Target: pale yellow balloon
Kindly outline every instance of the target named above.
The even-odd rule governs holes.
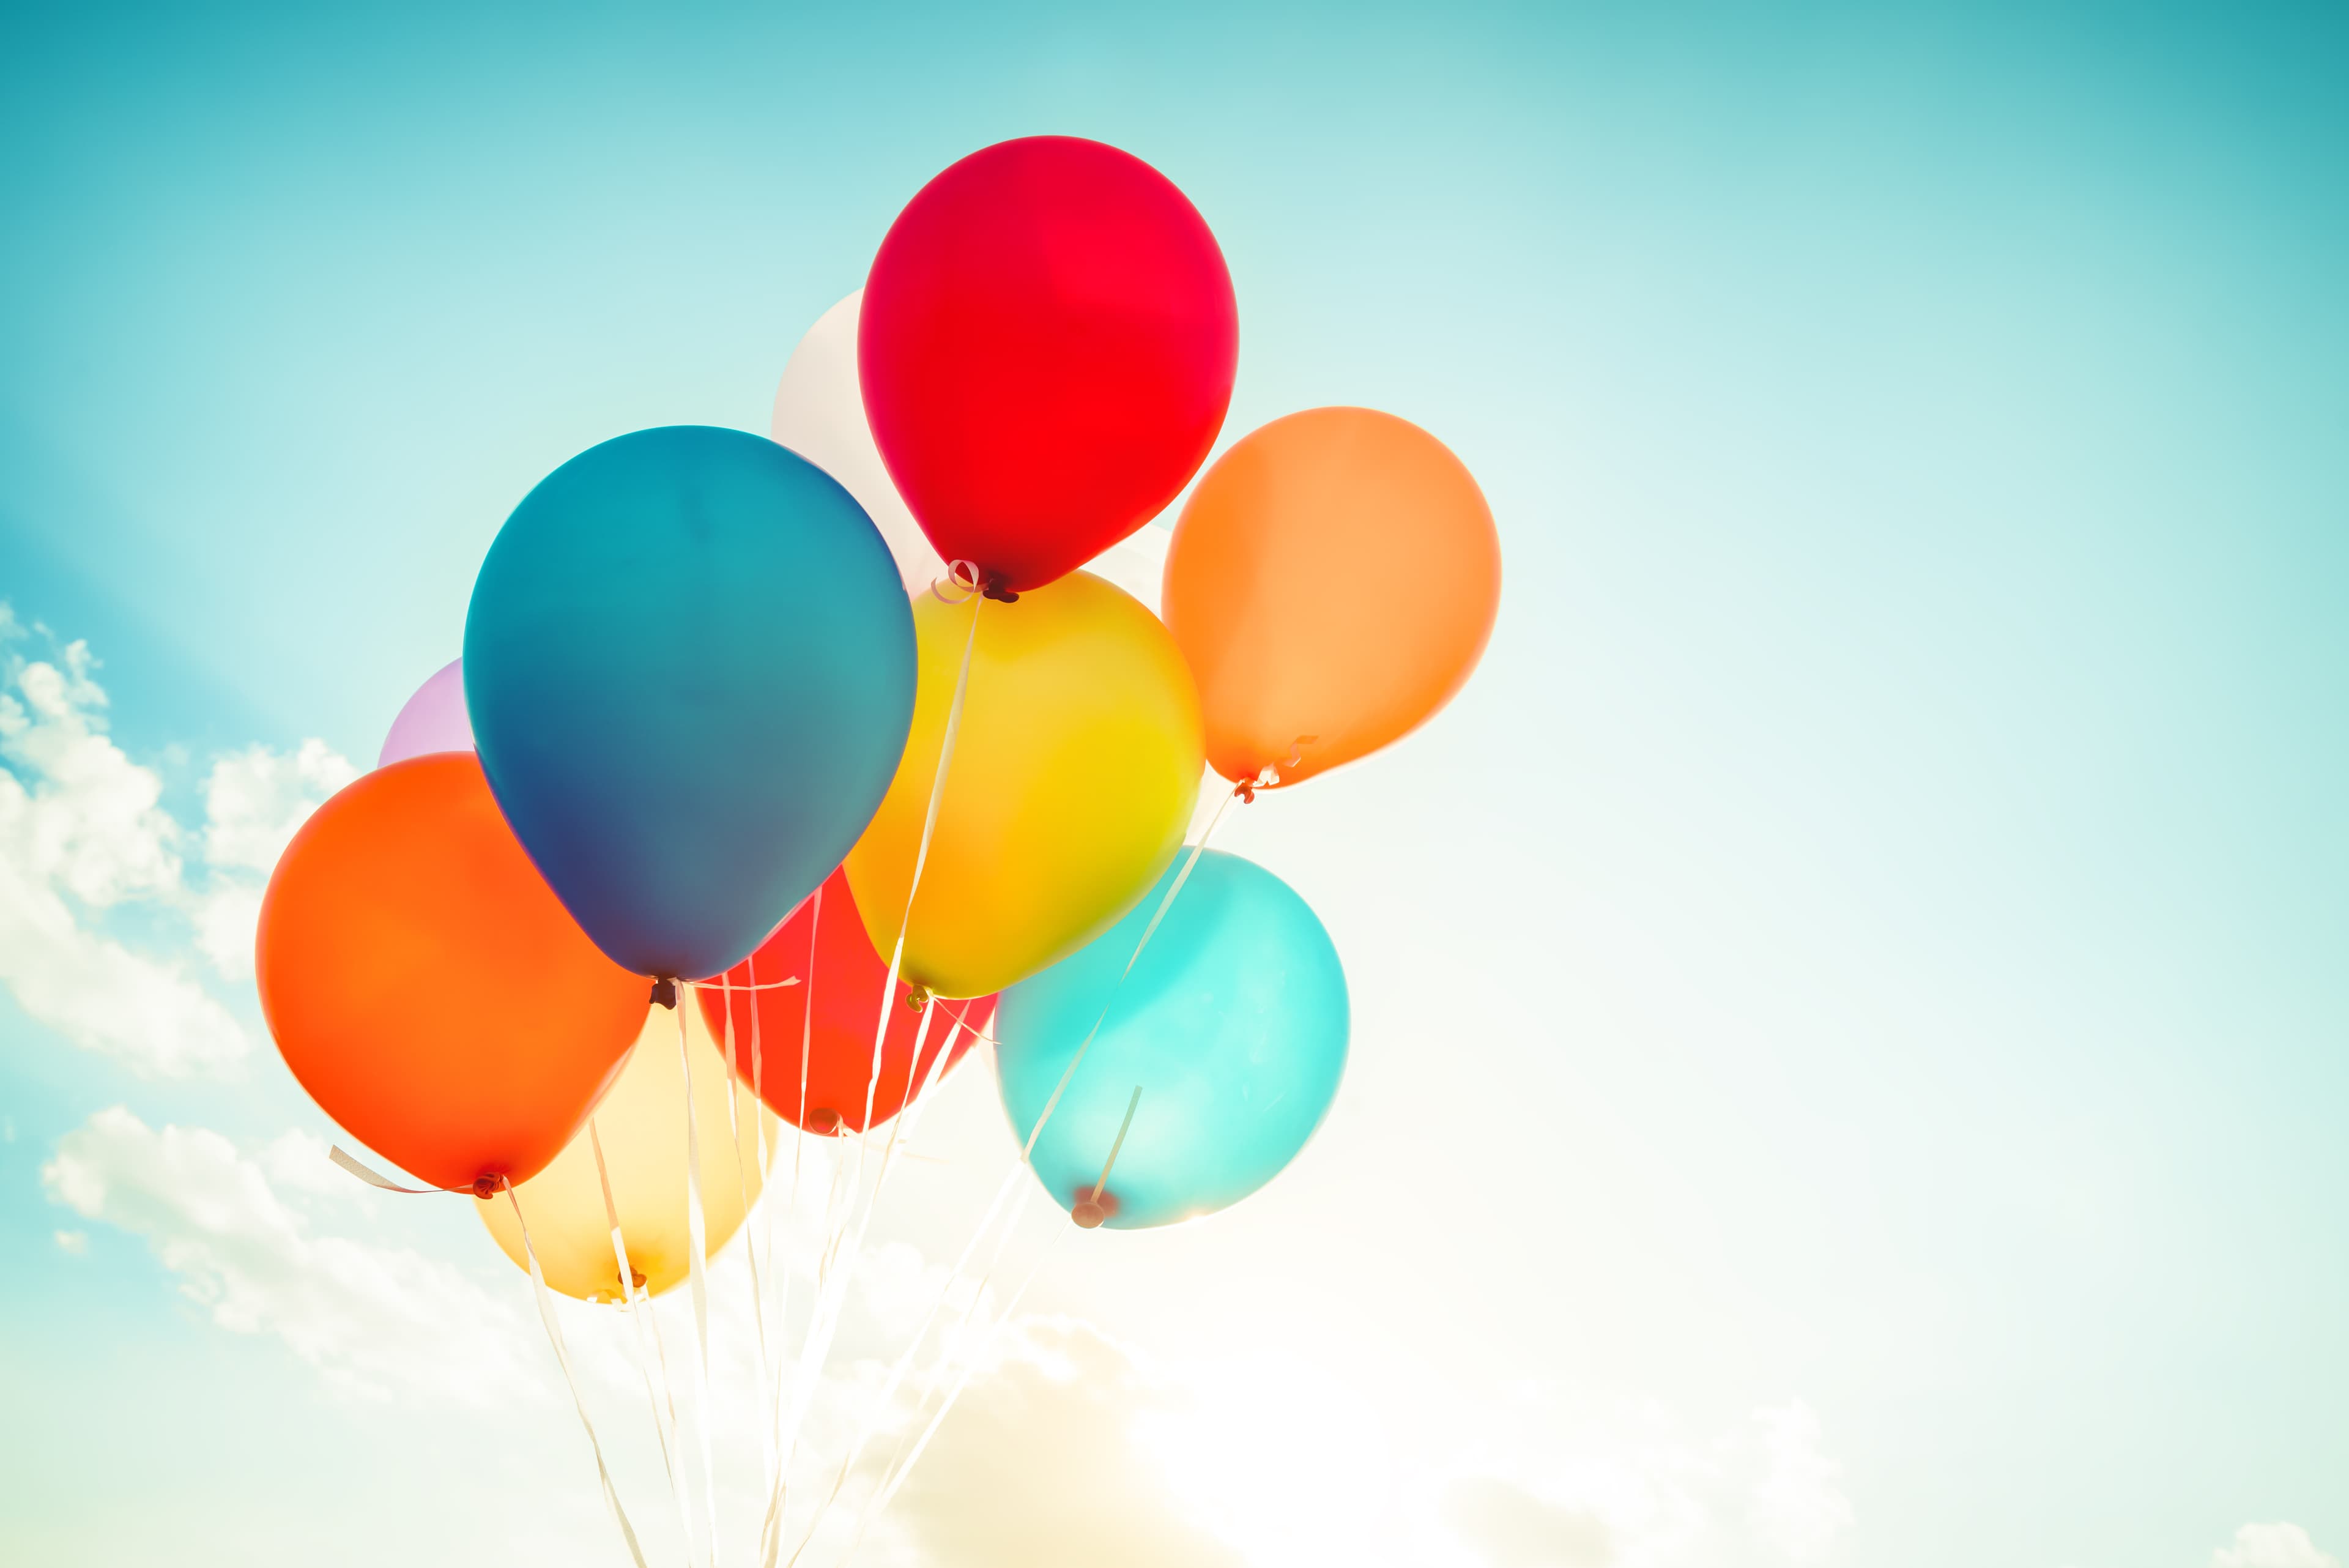
[[[779,1122],[728,1069],[720,1044],[713,1039],[695,998],[682,988],[678,1010],[653,1006],[622,1070],[584,1127],[543,1170],[514,1189],[540,1266],[550,1287],[581,1300],[613,1301],[623,1295],[589,1127],[599,1140],[630,1265],[656,1294],[687,1279],[690,1256],[686,1161],[686,1100],[677,1020],[683,1015],[690,1059],[707,1251],[714,1255],[736,1231],[761,1186],[756,1117],[764,1115],[768,1151],[775,1149]],[[505,1194],[475,1203],[487,1228],[516,1266],[527,1267],[521,1229]],[[730,1138],[728,1094],[731,1085],[740,1158]]]
[[[906,928],[903,975],[945,998],[994,993],[1072,952],[1112,924],[1153,885],[1182,845],[1203,773],[1203,728],[1196,690],[1180,652],[1160,620],[1132,597],[1088,572],[1077,572],[1008,603],[981,600],[967,697],[926,864]],[[913,722],[900,767],[875,816],[843,864],[860,917],[885,962],[897,939],[974,607],[922,593],[914,599],[919,678]]]

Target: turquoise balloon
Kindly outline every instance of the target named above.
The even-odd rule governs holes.
[[[1326,930],[1303,898],[1272,874],[1237,855],[1204,852],[1122,986],[1118,980],[1182,865],[1181,858],[1126,917],[1083,950],[1002,993],[996,1022],[998,1082],[1011,1125],[1024,1144],[1105,1002],[1109,1012],[1032,1150],[1031,1168],[1052,1198],[1081,1220],[1129,1230],[1165,1225],[1224,1209],[1257,1190],[1292,1161],[1324,1119],[1344,1069],[1350,1016],[1342,966]],[[1079,1210],[1092,1197],[1114,1145],[1117,1151],[1096,1212]]]
[[[672,426],[619,436],[565,462],[523,499],[492,544],[473,587],[463,642],[463,691],[481,762],[507,822],[586,935],[625,969],[652,977],[699,978],[739,964],[833,869],[865,828],[896,770],[910,723],[917,668],[909,603],[885,544],[860,504],[818,467],[770,440],[730,429]]]

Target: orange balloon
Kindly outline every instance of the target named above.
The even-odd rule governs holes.
[[[1202,478],[1175,526],[1165,566],[1162,613],[1195,678],[1205,714],[1207,760],[1226,779],[1289,784],[1371,753],[1424,722],[1461,688],[1481,656],[1496,616],[1500,584],[1499,542],[1489,507],[1469,472],[1442,442],[1409,421],[1369,409],[1316,408],[1275,421],[1237,441]]]
[[[564,909],[506,825],[472,753],[443,753],[415,757],[363,775],[317,809],[280,857],[264,898],[257,937],[256,978],[267,1026],[295,1078],[327,1114],[359,1140],[428,1183],[449,1189],[527,1180],[555,1158],[616,1075],[644,1021],[649,982],[607,960]]]

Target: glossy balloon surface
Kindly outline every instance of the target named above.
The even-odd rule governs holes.
[[[1211,850],[1204,853],[1122,986],[1118,981],[1176,869],[1118,924],[1078,953],[1006,992],[998,1010],[996,1062],[1001,1096],[1014,1131],[1024,1142],[1103,1007],[1109,1012],[1037,1141],[1030,1163],[1039,1180],[1064,1209],[1097,1199],[1109,1228],[1141,1230],[1226,1209],[1265,1185],[1298,1155],[1326,1116],[1343,1071],[1350,1024],[1344,972],[1325,929],[1304,900],[1278,878],[1242,857]],[[1104,1184],[1101,1176],[1114,1147],[1116,1158]]]
[[[461,660],[453,660],[428,678],[397,714],[379,752],[378,767],[435,751],[473,751],[473,737],[465,705]]]
[[[1164,628],[1129,595],[1080,572],[1009,604],[980,600],[950,606],[925,594],[914,607],[921,660],[916,713],[902,766],[871,826],[844,865],[873,947],[885,959],[905,924],[904,977],[945,997],[974,997],[998,991],[1073,951],[1128,909],[1180,847],[1202,775],[1198,710],[1189,674]],[[954,690],[976,612],[978,626],[968,690],[911,920],[904,919]]]
[[[702,427],[668,427],[620,437],[572,459],[532,491],[500,531],[475,584],[464,641],[466,694],[482,763],[513,829],[578,921],[605,951],[630,970],[691,979],[740,962],[830,872],[864,830],[897,766],[912,704],[916,662],[905,598],[886,545],[855,501],[821,469],[761,436]]]
[[[593,1302],[624,1299],[608,1214],[616,1210],[631,1271],[657,1295],[686,1280],[690,1262],[690,1224],[684,1151],[687,1146],[686,1071],[680,1061],[679,1011],[651,1005],[623,1067],[590,1116],[590,1128],[583,1127],[551,1163],[514,1191],[546,1283],[564,1294]],[[714,1256],[734,1234],[762,1189],[757,1100],[734,1082],[698,1007],[682,1010],[691,1064],[698,1178],[704,1217],[706,1255]],[[478,1215],[512,1262],[526,1268],[522,1225],[504,1195],[477,1201]],[[781,1128],[769,1115],[764,1145],[771,1155]],[[613,1210],[604,1203],[607,1179]]]
[[[294,1075],[330,1117],[387,1159],[433,1186],[467,1187],[482,1179],[528,1179],[564,1148],[618,1067],[641,1023],[650,982],[615,965],[580,931],[510,831],[473,755],[439,752],[366,774],[311,815],[281,857],[264,900],[256,943],[256,979],[268,1029]]]
[[[1267,767],[1291,784],[1389,744],[1427,720],[1461,688],[1481,657],[1497,612],[1501,576],[1498,538],[1488,506],[1469,472],[1439,441],[1404,420],[1362,408],[1323,408],[1277,420],[1234,444],[1204,476],[1182,512],[1168,554],[1161,610],[1199,682],[1210,763],[1228,780],[1254,779]]]
[[[1205,220],[1172,182],[1138,158],[1094,140],[1046,135],[999,143],[961,160],[924,186],[888,230],[868,275],[859,331],[861,383],[871,428],[898,490],[942,559],[965,559],[1021,591],[1056,580],[1142,525],[1173,500],[1209,452],[1229,402],[1237,362],[1237,308],[1225,261]]]
[[[873,1048],[887,975],[885,960],[874,950],[844,872],[837,871],[748,961],[694,988],[709,1027],[722,1039],[730,1024],[736,1070],[781,1117],[802,1128],[823,1135],[861,1131],[895,1116],[936,1073],[948,1072],[993,1021],[994,996],[938,1004],[918,1059],[915,1057],[921,1014],[912,986],[901,980],[892,990],[886,1012],[886,1036],[876,1074]]]

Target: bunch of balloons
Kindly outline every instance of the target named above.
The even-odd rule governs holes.
[[[256,963],[268,1027],[296,1077],[334,1120],[426,1187],[473,1193],[501,1245],[569,1294],[606,1300],[667,1288],[742,1223],[778,1136],[855,1137],[889,1121],[982,1039],[1036,1179],[1082,1224],[1147,1228],[1224,1208],[1259,1188],[1295,1157],[1331,1105],[1350,1037],[1347,984],[1330,937],[1301,897],[1263,867],[1185,841],[1207,769],[1240,801],[1362,757],[1425,722],[1467,679],[1492,629],[1501,578],[1496,533],[1476,483],[1444,444],[1396,416],[1328,407],[1274,420],[1199,473],[1219,435],[1237,372],[1238,310],[1222,252],[1195,206],[1158,171],[1098,141],[1037,136],[983,149],[936,175],[887,230],[863,289],[816,323],[783,373],[769,438],[711,427],[647,429],[593,446],[546,475],[503,523],[473,583],[460,659],[429,680],[394,723],[378,767],[327,802],[295,837],[269,885]],[[1143,527],[1197,478],[1170,536]]]

